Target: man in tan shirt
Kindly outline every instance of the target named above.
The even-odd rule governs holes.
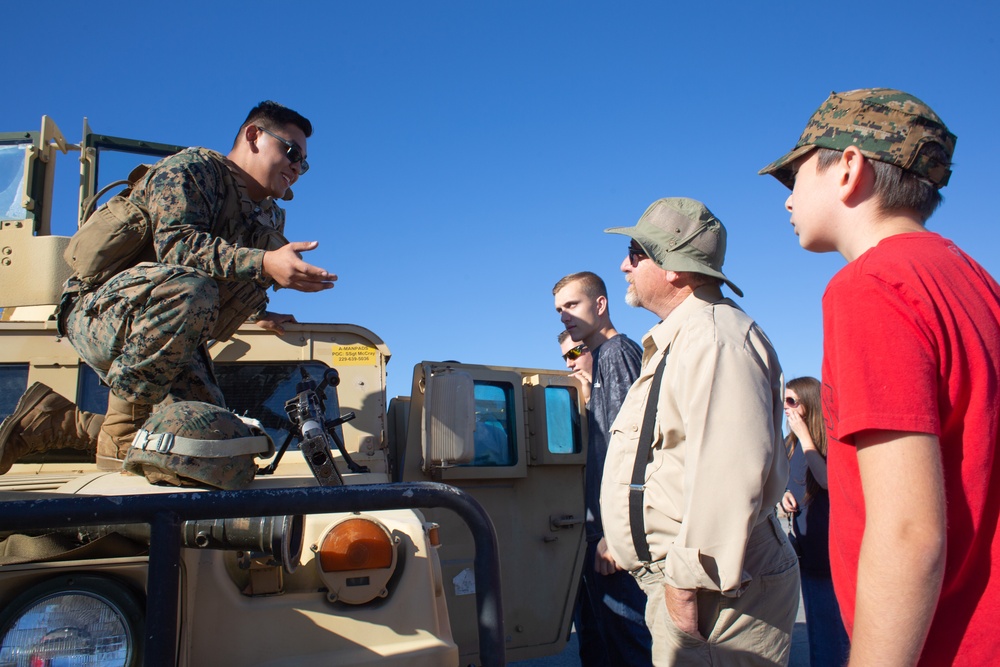
[[[756,323],[720,291],[723,282],[741,297],[743,293],[722,273],[727,235],[722,223],[701,203],[684,197],[654,201],[634,227],[606,229],[633,239],[621,267],[629,284],[626,300],[632,306],[646,308],[663,319],[643,337],[643,366],[615,421],[600,494],[608,547],[617,564],[633,573],[648,596],[646,620],[652,634],[654,664],[773,665],[787,663],[798,600],[799,577],[796,557],[772,511],[785,490],[789,466],[782,442],[782,372],[772,345]]]

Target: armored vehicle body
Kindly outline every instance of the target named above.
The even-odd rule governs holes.
[[[211,665],[446,665],[495,664],[558,652],[566,642],[581,563],[586,425],[577,381],[558,371],[425,362],[414,367],[411,396],[387,400],[385,380],[390,349],[374,332],[354,324],[289,324],[279,337],[248,324],[210,349],[229,408],[260,420],[278,448],[245,491],[212,491],[154,486],[138,475],[97,471],[92,452],[73,450],[40,453],[20,459],[0,483],[0,665],[129,665],[144,664]],[[152,162],[181,148],[96,134],[84,123],[81,141],[71,145],[47,116],[40,132],[0,133],[0,419],[9,415],[28,386],[40,381],[88,412],[104,414],[108,390],[57,332],[53,314],[69,269],[62,257],[70,238],[51,234],[56,161],[79,158],[78,224],[85,224],[89,200],[116,177],[110,164]],[[467,516],[482,510],[492,523],[476,525]],[[492,547],[499,555],[499,566],[489,563]]]

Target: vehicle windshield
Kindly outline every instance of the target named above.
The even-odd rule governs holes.
[[[23,206],[22,197],[25,185],[24,161],[26,148],[31,144],[23,143],[10,145],[0,145],[0,219],[11,220],[24,220],[27,216],[27,212]]]
[[[289,435],[289,423],[284,407],[286,402],[296,396],[298,383],[302,381],[301,368],[305,370],[318,387],[329,367],[319,362],[297,363],[272,362],[264,363],[249,363],[243,362],[223,363],[215,362],[215,373],[230,409],[240,415],[245,415],[260,421],[274,442],[276,447],[280,447]],[[333,420],[341,415],[336,388],[327,386],[324,390],[326,420]],[[299,443],[295,442],[289,449],[297,449]],[[343,435],[338,425],[338,434],[342,439]]]

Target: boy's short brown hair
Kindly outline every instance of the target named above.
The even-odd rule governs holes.
[[[870,160],[870,164],[874,173],[874,184],[873,189],[881,210],[888,211],[907,209],[914,211],[919,215],[922,222],[926,222],[941,203],[943,199],[939,189],[926,180],[909,171],[885,162]],[[817,151],[819,160],[817,167],[820,172],[824,171],[834,165],[840,158],[843,152],[819,147]]]

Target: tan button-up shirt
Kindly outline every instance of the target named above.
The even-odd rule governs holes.
[[[651,557],[664,572],[666,583],[681,589],[711,589],[732,596],[740,594],[752,576],[744,568],[745,549],[752,529],[765,520],[782,497],[789,472],[781,431],[783,379],[776,354],[761,328],[732,301],[723,297],[718,287],[704,286],[690,296],[643,337],[643,367],[612,426],[612,435],[601,488],[601,504],[609,550],[620,566],[631,571],[641,566],[632,540],[629,519],[629,489],[646,402],[653,376],[664,354],[668,353],[659,396],[651,455],[645,473],[644,521]]]

